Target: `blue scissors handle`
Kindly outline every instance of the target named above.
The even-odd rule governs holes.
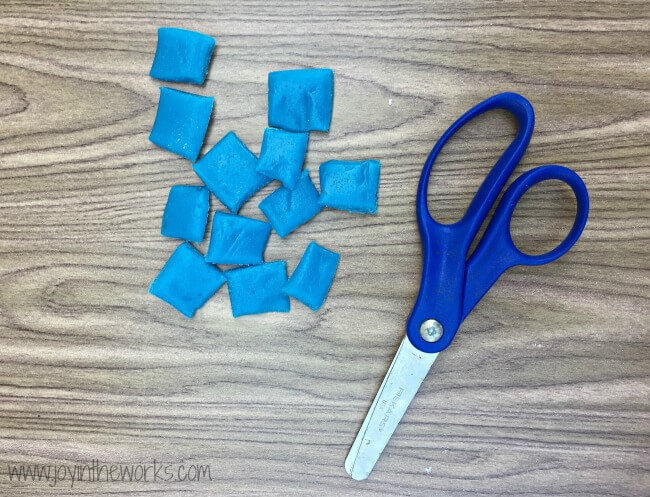
[[[505,192],[487,228],[475,250],[467,262],[465,281],[462,318],[464,319],[488,290],[508,268],[518,265],[541,265],[549,263],[564,255],[578,240],[586,224],[589,210],[589,199],[586,187],[580,176],[570,169],[560,165],[548,165],[535,168],[523,174],[515,180]],[[511,234],[511,221],[514,210],[520,198],[533,186],[545,180],[559,180],[570,186],[577,200],[577,211],[573,226],[563,241],[553,249],[543,254],[533,255],[521,252],[513,242]]]
[[[442,136],[431,151],[422,171],[416,199],[416,213],[422,241],[423,266],[420,290],[407,324],[407,335],[414,346],[424,352],[435,353],[445,349],[451,343],[462,321],[503,272],[517,264],[537,265],[548,263],[563,255],[578,239],[586,222],[588,211],[588,194],[584,184],[577,174],[563,166],[543,166],[525,173],[512,184],[505,193],[483,237],[469,260],[468,251],[479,229],[515,167],[525,152],[534,129],[534,112],[530,103],[522,96],[514,93],[502,93],[489,98],[475,106],[458,119]],[[439,152],[450,137],[464,125],[479,115],[494,109],[503,109],[513,114],[518,122],[518,131],[514,139],[486,176],[462,218],[454,224],[441,224],[432,218],[428,209],[427,194],[430,172]],[[543,255],[527,255],[516,249],[510,234],[510,220],[517,202],[532,185],[548,179],[556,179],[566,182],[575,192],[578,207],[576,218],[571,232],[558,247]],[[421,334],[423,324],[432,320],[440,325],[443,334],[435,341],[426,341]]]

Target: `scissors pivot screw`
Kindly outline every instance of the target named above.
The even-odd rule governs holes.
[[[443,334],[443,328],[442,324],[438,321],[434,319],[428,319],[423,322],[420,327],[420,332],[421,336],[425,341],[430,342],[435,342],[439,340]]]

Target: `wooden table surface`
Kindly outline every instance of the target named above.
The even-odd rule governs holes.
[[[275,2],[107,1],[27,2],[7,0],[0,12],[0,495],[321,496],[419,495],[647,496],[650,488],[649,213],[650,20],[646,2],[443,2],[367,1]],[[340,268],[326,304],[316,314],[294,300],[291,312],[232,319],[225,287],[190,320],[147,293],[148,286],[178,242],[159,236],[160,220],[170,184],[199,183],[187,161],[152,145],[147,138],[155,115],[160,82],[148,78],[159,26],[179,26],[213,35],[219,43],[206,86],[170,85],[216,97],[216,108],[204,151],[232,129],[257,153],[266,121],[267,72],[286,68],[331,67],[335,73],[335,103],[330,133],[312,133],[306,165],[317,184],[317,165],[328,159],[380,158],[382,167],[378,214],[372,217],[327,210],[284,240],[272,235],[266,260],[286,259],[291,271],[311,239],[341,253]],[[565,163],[582,175],[591,194],[591,217],[580,241],[565,257],[549,266],[509,270],[469,316],[451,347],[439,358],[368,481],[354,482],[343,470],[344,459],[401,339],[418,288],[421,262],[413,199],[421,167],[433,143],[456,117],[482,99],[506,89],[524,94],[536,107],[537,129],[517,173],[543,163]],[[492,113],[473,123],[446,147],[430,183],[430,208],[445,222],[459,217],[487,171],[515,133],[515,124],[506,114]],[[562,237],[572,222],[575,203],[565,187],[551,183],[531,189],[516,212],[512,230],[520,246],[529,251],[548,249]],[[146,465],[156,460],[173,468],[210,465],[210,476],[167,481],[69,481],[17,481],[8,474],[22,464],[69,468],[83,464]],[[256,203],[277,186],[272,184],[250,200],[241,213],[261,219]],[[213,197],[212,210],[223,209]]]

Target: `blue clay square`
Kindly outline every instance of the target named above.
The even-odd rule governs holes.
[[[161,87],[158,108],[155,120],[149,139],[153,143],[164,149],[171,151],[191,161],[195,161],[199,155],[208,126],[214,102],[213,97],[201,96],[169,88]]]
[[[281,290],[287,281],[285,261],[275,261],[268,263],[231,270],[226,272],[229,293],[233,317],[270,312],[289,312],[290,308],[289,297]]]
[[[369,160],[357,162],[347,161],[332,161],[324,162],[319,168],[321,192],[319,200],[320,205],[336,209],[362,213],[377,213],[377,198],[379,185],[380,163],[375,160]]]
[[[166,206],[163,214],[161,232],[163,236],[197,242],[202,242],[207,222],[209,207],[209,190],[204,186],[175,185],[170,189]]]
[[[269,126],[296,132],[304,132],[312,130],[328,132],[329,130],[332,112],[334,85],[334,77],[331,69],[300,69],[296,70],[288,70],[268,73],[268,122]]]
[[[226,279],[223,273],[215,266],[206,262],[202,255],[188,242],[183,242],[172,254],[158,275],[150,285],[149,292],[176,308],[180,312],[190,318],[194,315],[195,311],[200,307],[222,286]]]
[[[196,173],[203,181],[212,193],[233,213],[237,213],[243,204],[247,200],[259,190],[271,181],[271,179],[256,172],[257,158],[232,131],[228,133],[197,162],[193,166]]]
[[[263,255],[271,230],[271,225],[265,222],[241,216],[219,212],[216,212],[213,217],[209,249],[205,257],[208,262],[219,264],[233,264],[246,265],[263,263]]]
[[[260,202],[259,207],[271,224],[273,228],[282,239],[294,230],[314,217],[323,208],[318,202],[319,194],[312,182],[307,169],[304,169],[295,187],[291,189],[280,187]]]
[[[330,288],[338,266],[340,255],[325,248],[312,241],[308,246],[295,270],[283,288],[284,292],[300,301],[315,311],[321,307],[325,300]]]
[[[308,133],[296,133],[274,128],[267,128],[264,132],[260,155],[257,166],[257,172],[267,177],[281,181],[283,185],[290,189],[294,187],[300,176],[306,152],[309,137]]]
[[[165,81],[191,83],[199,85],[203,84],[207,75],[210,61],[215,45],[215,41],[212,37],[193,31],[176,28],[159,28],[157,47],[150,73],[151,78]]]

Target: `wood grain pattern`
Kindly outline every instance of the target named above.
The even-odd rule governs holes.
[[[269,1],[107,1],[27,2],[7,0],[0,12],[0,495],[296,495],[341,496],[406,495],[647,496],[650,488],[649,213],[650,23],[646,1],[542,2]],[[266,76],[269,71],[297,67],[332,67],[336,75],[336,94],[331,133],[311,136],[307,163],[316,181],[318,163],[331,158],[379,158],[382,163],[379,215],[366,217],[328,210],[285,240],[272,236],[266,259],[286,258],[291,270],[312,238],[343,254],[338,275],[325,306],[317,314],[294,302],[292,312],[232,319],[224,288],[190,321],[147,294],[147,286],[176,244],[158,235],[160,218],[170,184],[198,182],[188,162],[153,146],[146,140],[156,111],[158,83],[148,78],[158,26],[179,26],[215,35],[219,45],[205,87],[175,86],[216,97],[216,109],[206,148],[232,128],[258,153],[266,117]],[[590,221],[578,245],[560,261],[542,268],[516,268],[505,275],[467,320],[450,349],[441,355],[369,480],[355,483],[344,473],[343,460],[401,338],[419,284],[420,246],[414,215],[414,194],[421,167],[434,141],[454,119],[477,101],[502,90],[518,91],[533,101],[537,116],[536,132],[517,173],[542,163],[564,163],[581,173],[591,193]],[[494,113],[471,125],[446,147],[431,182],[430,204],[442,221],[456,219],[515,130],[507,116]],[[18,483],[9,481],[7,464],[146,463],[156,460],[210,464],[212,481],[164,483]],[[564,188],[549,183],[526,194],[514,220],[516,238],[527,251],[550,246],[570,225],[575,204]],[[243,214],[261,218],[255,204],[273,188],[269,186],[244,207]]]

